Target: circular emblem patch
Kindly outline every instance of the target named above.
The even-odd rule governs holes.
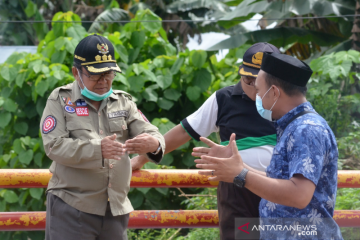
[[[45,135],[46,134],[54,130],[56,126],[56,121],[55,117],[54,117],[50,115],[46,117],[43,123],[42,131]]]
[[[71,113],[75,113],[75,109],[73,107],[69,106],[65,106],[65,111]]]

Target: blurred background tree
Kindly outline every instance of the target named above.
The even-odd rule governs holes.
[[[33,1],[17,0],[0,0],[0,21],[25,21],[20,23],[0,22],[0,45],[37,45],[37,54],[15,53],[0,65],[0,151],[0,168],[48,168],[51,162],[44,153],[39,130],[39,121],[48,96],[53,89],[74,80],[70,71],[75,47],[82,38],[94,32],[101,33],[115,45],[115,57],[124,74],[118,74],[114,82],[114,88],[126,91],[133,95],[138,106],[163,134],[193,112],[216,90],[237,83],[239,79],[237,71],[245,50],[252,44],[259,41],[271,42],[286,53],[307,61],[314,71],[307,96],[319,113],[324,116],[335,133],[339,149],[339,169],[360,169],[360,93],[359,79],[360,75],[359,30],[360,19],[344,15],[359,13],[360,3],[355,0],[290,0],[286,1],[244,0],[149,0],[139,1],[91,0],[87,1],[69,0],[60,1],[50,0]],[[180,189],[136,188],[130,190],[129,196],[135,209],[216,209],[215,189],[181,189],[189,194],[199,193],[212,196],[188,198],[180,197]],[[44,189],[0,189],[0,211],[44,211]],[[129,230],[130,239],[166,239],[178,237],[182,239],[218,239],[218,229],[170,229],[156,230]],[[149,163],[143,168],[195,168],[191,149],[201,143],[191,141],[163,158],[161,165]],[[198,50],[190,51],[185,47],[190,37],[198,35],[201,42],[201,33],[216,32],[229,34],[230,38],[212,46],[208,51]],[[359,209],[359,201],[353,198],[358,195],[357,189],[339,189],[336,209]],[[43,239],[43,232],[1,232],[0,239]],[[241,23],[252,18],[258,15],[259,30],[249,31]],[[214,55],[220,49],[230,49],[229,53],[221,60]],[[176,20],[162,23],[161,20]],[[307,18],[316,16],[325,18]],[[30,22],[48,20],[48,22]]]
[[[257,0],[127,0],[123,1],[109,0],[66,0],[62,1],[48,0],[29,1],[25,0],[5,0],[0,2],[0,21],[12,20],[19,21],[33,20],[37,21],[46,20],[51,20],[55,13],[60,11],[64,12],[71,11],[79,15],[86,30],[92,32],[117,31],[122,24],[116,23],[105,23],[99,24],[99,21],[122,21],[132,19],[138,10],[149,9],[164,20],[168,20],[172,22],[163,22],[163,27],[166,32],[170,43],[179,48],[185,49],[190,37],[198,36],[198,41],[201,42],[201,33],[218,32],[229,34],[231,37],[213,46],[208,50],[230,49],[241,46],[245,43],[250,44],[261,41],[269,42],[283,49],[288,54],[293,55],[301,59],[315,58],[321,54],[344,50],[349,50],[352,46],[357,50],[360,45],[359,36],[360,30],[359,26],[360,20],[348,15],[354,15],[360,6],[357,0]],[[51,23],[1,23],[0,28],[0,45],[36,45],[51,28]],[[261,14],[261,18],[257,20],[260,30],[248,31],[241,23],[252,18],[255,14]],[[95,23],[85,21],[97,21]]]

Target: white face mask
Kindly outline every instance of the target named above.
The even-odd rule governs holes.
[[[267,90],[267,91],[262,98],[257,94],[256,97],[256,107],[258,112],[263,118],[267,120],[272,121],[272,111],[271,111],[275,105],[278,99],[278,97],[272,106],[270,110],[268,110],[263,107],[262,100],[269,91],[270,91],[271,87]],[[280,97],[280,92],[278,88],[276,89],[279,91],[279,95]]]

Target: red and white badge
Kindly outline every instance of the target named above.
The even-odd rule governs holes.
[[[43,133],[46,134],[54,130],[56,126],[56,118],[50,115],[46,117],[43,123],[42,130]]]
[[[76,107],[76,112],[77,116],[89,116],[89,114],[88,107]]]
[[[138,109],[138,111],[146,122],[150,122],[149,121],[143,113]]]

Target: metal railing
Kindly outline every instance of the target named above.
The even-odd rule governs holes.
[[[209,228],[218,227],[219,218],[216,210],[138,210],[130,213],[129,228]],[[156,187],[165,188],[197,188],[216,187],[219,182],[209,182],[207,176],[199,175],[197,170],[184,170],[165,169],[161,170],[142,170],[133,172],[131,180],[131,187],[142,188]],[[51,176],[51,174],[48,169],[0,169],[0,188],[46,188]],[[46,212],[0,212],[0,231],[36,231],[45,229],[46,216]],[[360,210],[339,210],[334,213],[334,219],[340,227],[360,227]],[[360,171],[354,171],[338,170],[338,188],[360,188]]]
[[[217,187],[218,182],[212,182],[208,181],[208,176],[199,175],[198,170],[194,169],[179,170],[179,169],[150,169],[146,170],[133,171],[130,186],[137,188],[150,188],[148,187],[163,188],[177,187],[186,188],[198,188]],[[49,181],[52,175],[48,169],[0,169],[0,188],[46,188]],[[338,170],[338,188],[360,188],[360,171],[354,170]]]

